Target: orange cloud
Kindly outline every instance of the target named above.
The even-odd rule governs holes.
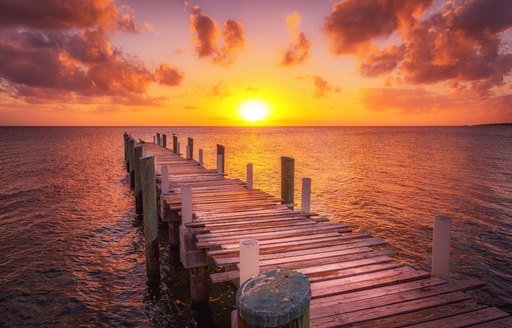
[[[155,72],[155,76],[157,80],[158,80],[160,84],[164,84],[170,86],[175,86],[180,85],[184,77],[183,73],[176,68],[170,67],[167,63],[162,63]]]
[[[301,22],[301,16],[295,11],[292,15],[287,15],[286,20],[287,26],[293,38],[289,47],[282,57],[281,61],[281,65],[286,66],[296,65],[301,64],[309,58],[309,50],[311,46],[311,41],[307,39],[304,33],[299,31],[298,27]]]
[[[224,25],[222,31],[223,46],[219,46],[218,41],[220,33],[216,21],[201,11],[200,7],[197,5],[191,8],[192,12],[190,16],[190,29],[195,35],[193,39],[195,46],[196,52],[199,58],[211,58],[212,62],[223,65],[230,65],[236,60],[245,46],[245,41],[244,28],[242,23],[234,20],[227,20]]]

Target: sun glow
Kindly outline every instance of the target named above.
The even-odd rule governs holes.
[[[240,116],[245,120],[251,122],[258,122],[265,119],[269,116],[270,112],[269,106],[263,101],[259,100],[249,100],[244,102],[240,105],[239,110]]]

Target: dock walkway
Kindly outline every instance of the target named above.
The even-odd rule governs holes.
[[[239,241],[246,239],[257,239],[260,247],[260,272],[283,268],[299,271],[307,276],[311,284],[310,327],[476,327],[512,327],[512,317],[504,311],[477,303],[473,297],[464,291],[482,287],[482,282],[475,279],[448,282],[427,272],[406,266],[393,259],[383,240],[366,234],[352,233],[349,227],[315,215],[294,210],[277,198],[257,189],[249,190],[244,181],[227,177],[214,170],[201,167],[196,160],[184,158],[170,150],[153,143],[141,143],[145,154],[155,156],[158,187],[161,192],[160,203],[162,220],[169,222],[170,235],[177,236],[181,209],[181,190],[184,185],[192,186],[192,198],[193,221],[185,226],[193,232],[193,247],[198,257],[207,257],[209,262],[225,271],[210,274],[212,283],[233,281],[236,285],[239,277]],[[169,190],[161,190],[161,169],[165,165],[168,169]]]

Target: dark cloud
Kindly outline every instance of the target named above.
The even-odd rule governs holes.
[[[159,83],[171,86],[175,86],[180,85],[184,77],[184,74],[176,68],[172,67],[165,63],[161,63],[155,72],[155,76]]]
[[[0,26],[22,26],[46,29],[62,29],[91,27],[99,25],[105,28],[115,26],[118,13],[118,7],[114,5],[112,1],[108,0],[46,0],[43,5],[40,0],[4,0],[0,2]]]
[[[299,31],[298,26],[301,22],[301,18],[297,12],[295,12],[292,14],[287,16],[286,19],[287,26],[293,38],[288,48],[284,54],[281,60],[281,65],[286,66],[296,65],[301,64],[309,58],[309,50],[311,46],[311,41],[307,39],[304,33]]]
[[[356,53],[367,49],[373,39],[378,38],[384,38],[389,36],[395,31],[400,28],[407,29],[415,24],[415,16],[420,15],[432,4],[433,0],[345,0],[335,4],[332,13],[325,19],[323,28],[332,45],[332,52],[337,55]]]
[[[362,75],[370,77],[377,76],[388,73],[395,69],[404,57],[405,49],[405,45],[398,46],[392,45],[387,48],[379,52],[373,53],[367,58],[363,64],[361,64],[360,71]]]
[[[411,1],[385,0],[346,0],[336,4],[332,13],[325,20],[324,29],[333,46],[333,54],[355,54],[362,60],[360,71],[363,76],[376,76],[393,73],[395,78],[388,78],[387,83],[394,81],[416,84],[427,84],[444,83],[452,89],[469,89],[481,96],[490,96],[492,88],[502,86],[505,82],[505,77],[512,71],[512,53],[503,40],[503,35],[512,28],[512,1],[502,0],[460,0],[448,1],[434,12],[420,20],[421,16],[432,2],[416,0]],[[372,41],[388,37],[395,32],[403,40],[402,44],[389,46],[382,50],[377,50]]]
[[[44,6],[37,5],[32,1],[4,1],[0,3],[0,9],[4,9],[0,15],[0,81],[9,88],[3,88],[2,94],[11,97],[14,92],[17,98],[32,103],[57,102],[68,103],[100,101],[104,103],[113,102],[119,103],[152,104],[160,103],[160,99],[150,99],[144,96],[150,84],[156,82],[171,85],[179,85],[184,74],[164,63],[153,73],[149,72],[141,61],[135,57],[124,53],[110,43],[107,31],[113,29],[136,32],[133,13],[129,7],[116,7],[109,1],[76,1],[76,7],[71,10],[70,6],[75,5],[75,1],[47,1]],[[16,17],[22,15],[17,23],[5,17],[6,12]],[[26,9],[28,14],[20,13]]]
[[[243,24],[234,20],[227,20],[224,25],[222,31],[220,32],[215,20],[202,12],[199,6],[195,6],[191,8],[192,13],[190,16],[190,30],[195,34],[194,39],[196,52],[199,58],[211,58],[212,62],[223,65],[230,65],[237,59],[240,53],[245,48],[245,37]],[[223,46],[219,45],[218,40],[221,33],[223,42]]]

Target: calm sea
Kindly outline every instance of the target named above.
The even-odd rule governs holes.
[[[209,310],[192,308],[188,299],[187,275],[166,243],[162,241],[163,273],[160,299],[150,297],[146,283],[141,225],[134,211],[133,198],[128,184],[123,155],[123,131],[150,141],[155,132],[170,134],[170,128],[80,128],[0,128],[0,326],[147,326],[163,327],[228,326],[234,291],[228,284],[214,286]],[[333,220],[349,224],[354,230],[367,232],[387,240],[399,261],[429,271],[433,219],[436,214],[453,216],[452,263],[455,278],[480,277],[488,286],[476,293],[482,302],[512,311],[512,151],[512,127],[312,127],[246,128],[182,127],[173,129],[180,139],[192,136],[195,141],[195,149],[204,148],[206,166],[214,167],[215,144],[226,146],[226,172],[233,177],[245,178],[245,163],[254,163],[255,186],[279,196],[279,156],[292,156],[296,162],[296,199],[300,200],[300,178],[309,176],[313,181],[312,210]],[[165,241],[166,237],[163,231],[160,240]]]

